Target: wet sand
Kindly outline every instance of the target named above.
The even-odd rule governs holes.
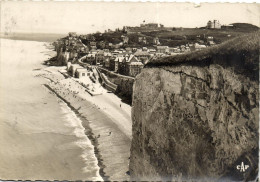
[[[118,97],[111,93],[105,93],[102,95],[92,97],[74,78],[66,77],[59,72],[65,70],[65,67],[47,67],[40,64],[51,56],[52,52],[44,47],[43,43],[26,41],[27,42],[6,40],[5,45],[1,42],[1,51],[6,53],[1,55],[0,102],[0,120],[5,121],[0,123],[0,145],[5,147],[0,148],[0,179],[45,180],[116,180],[120,181],[129,180],[128,170],[131,140],[131,107],[121,101]]]
[[[82,123],[86,130],[86,135],[90,138],[92,143],[95,147],[95,152],[99,162],[101,169],[100,173],[104,180],[117,180],[121,181],[125,180],[129,180],[129,175],[127,174],[130,154],[131,136],[131,108],[129,105],[122,103],[118,97],[111,93],[103,93],[103,95],[93,96],[86,92],[84,87],[78,83],[76,79],[72,78],[65,78],[59,71],[66,69],[65,67],[49,67],[41,71],[44,71],[37,76],[46,78],[49,82],[46,86],[66,102],[75,112],[81,119]]]
[[[71,109],[60,99],[43,85],[49,82],[46,79],[36,76],[38,70],[44,68],[42,62],[48,58],[48,55],[43,53],[46,49],[41,42],[5,40],[1,39],[0,91],[0,179],[11,180],[98,180],[102,180],[99,171],[98,161],[95,154],[94,147],[91,142],[86,136],[81,121]]]

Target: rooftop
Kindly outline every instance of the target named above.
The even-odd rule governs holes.
[[[138,51],[133,54],[136,56],[143,56],[146,55],[144,56],[149,55],[149,53],[145,51]]]
[[[131,62],[130,65],[141,66],[144,64],[141,62]]]
[[[116,57],[115,62],[123,62],[123,61],[125,57]]]
[[[79,72],[88,72],[88,70],[84,68],[77,68],[76,71]]]

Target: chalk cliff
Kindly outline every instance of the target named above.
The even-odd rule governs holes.
[[[259,108],[258,104],[259,96],[259,32],[240,37],[222,44],[202,51],[154,60],[146,66],[136,78],[133,89],[132,117],[133,123],[133,134],[130,163],[130,173],[132,180],[167,180],[184,179],[207,180],[252,180],[256,178],[258,170],[258,148]],[[241,168],[241,164],[245,167],[246,168]]]

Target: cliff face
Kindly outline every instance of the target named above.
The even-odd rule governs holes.
[[[247,64],[247,60],[259,62],[251,59],[251,53],[246,56],[243,51],[242,55],[238,54],[234,54],[229,56],[214,56],[202,62],[180,63],[173,65],[146,68],[138,75],[134,84],[133,93],[133,106],[132,110],[133,130],[133,136],[131,149],[130,172],[132,179],[137,180],[158,180],[165,179],[169,180],[178,178],[199,180],[208,178],[216,180],[229,179],[235,180],[252,179],[256,178],[258,167],[258,136],[259,108],[258,104],[259,94],[258,67],[254,69]],[[246,170],[241,170],[241,163],[248,166]]]
[[[132,102],[132,97],[133,87],[134,79],[122,78],[117,80],[118,85],[116,93],[117,94],[121,97],[124,102],[131,104]]]

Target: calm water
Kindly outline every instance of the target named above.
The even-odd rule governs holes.
[[[38,179],[45,180],[102,180],[99,174],[99,168],[97,165],[97,160],[94,154],[94,149],[89,140],[84,134],[84,129],[81,124],[81,122],[71,110],[64,103],[41,85],[48,81],[36,76],[40,71],[35,69],[44,67],[41,63],[48,58],[48,51],[42,42],[24,41],[1,39],[0,78],[0,175],[0,179],[12,179],[33,180]]]

